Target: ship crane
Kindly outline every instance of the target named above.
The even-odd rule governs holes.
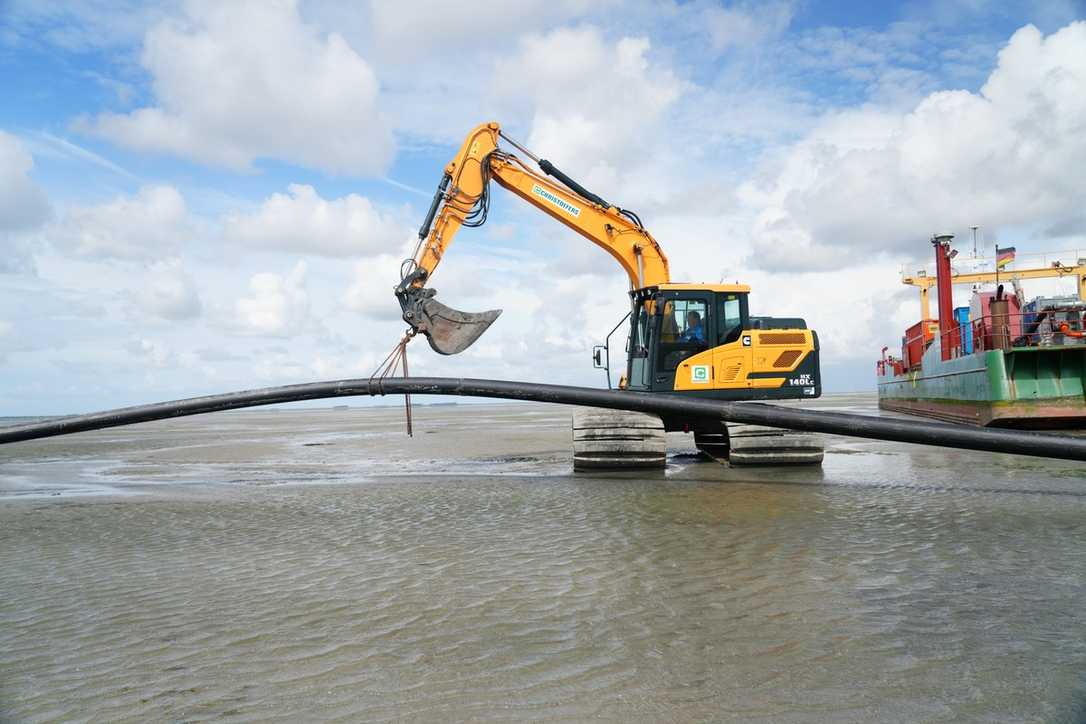
[[[1077,292],[1080,300],[1086,301],[1086,259],[1078,259],[1074,265],[1067,265],[1056,260],[1046,267],[1042,267],[984,272],[960,273],[952,271],[950,282],[957,285],[1007,282],[1013,282],[1031,279],[1077,277]],[[920,270],[912,275],[902,275],[902,284],[918,287],[920,292],[921,320],[931,319],[929,293],[930,289],[938,284],[936,277],[928,274],[926,270]]]

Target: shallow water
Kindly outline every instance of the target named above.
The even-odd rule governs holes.
[[[566,408],[512,405],[417,408],[416,438],[404,438],[399,410],[256,411],[186,419],[0,447],[0,721],[78,720],[523,719],[850,721],[1080,721],[1086,715],[1086,468],[1077,464],[829,437],[823,469],[731,469],[696,458],[688,436],[675,435],[667,475],[575,475],[570,470]],[[875,413],[870,396],[821,399],[818,406]]]

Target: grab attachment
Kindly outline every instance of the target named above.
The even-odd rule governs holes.
[[[402,285],[395,291],[403,312],[403,319],[415,330],[424,334],[433,350],[441,355],[452,355],[460,353],[472,345],[489,327],[501,313],[500,309],[477,313],[466,313],[447,307],[434,299],[436,290]]]

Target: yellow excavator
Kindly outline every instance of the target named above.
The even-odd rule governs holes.
[[[818,336],[800,319],[749,315],[749,287],[741,284],[672,283],[666,255],[635,213],[608,202],[504,134],[497,123],[489,122],[472,129],[458,153],[446,167],[420,231],[414,256],[404,261],[395,293],[406,321],[414,331],[423,333],[436,353],[451,355],[465,350],[499,317],[501,310],[467,314],[441,304],[427,284],[460,228],[481,226],[488,218],[491,180],[607,251],[627,273],[631,289],[626,363],[618,387],[634,391],[737,400],[775,400],[820,397],[821,391]],[[685,419],[658,419],[639,413],[593,410],[574,416],[574,461],[577,468],[662,465],[666,455],[665,431],[692,431],[701,451],[731,463],[821,463],[823,449],[815,436],[767,428],[749,430]],[[592,350],[595,366],[605,369],[611,383],[609,342]],[[502,147],[501,140],[526,158]],[[543,174],[530,168],[528,158]]]

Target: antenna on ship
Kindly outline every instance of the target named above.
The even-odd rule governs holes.
[[[974,225],[971,226],[973,245],[973,260],[978,259],[977,231],[980,226]],[[972,289],[975,293],[979,288],[979,284],[974,284]],[[976,271],[976,265],[974,262],[973,270]]]

